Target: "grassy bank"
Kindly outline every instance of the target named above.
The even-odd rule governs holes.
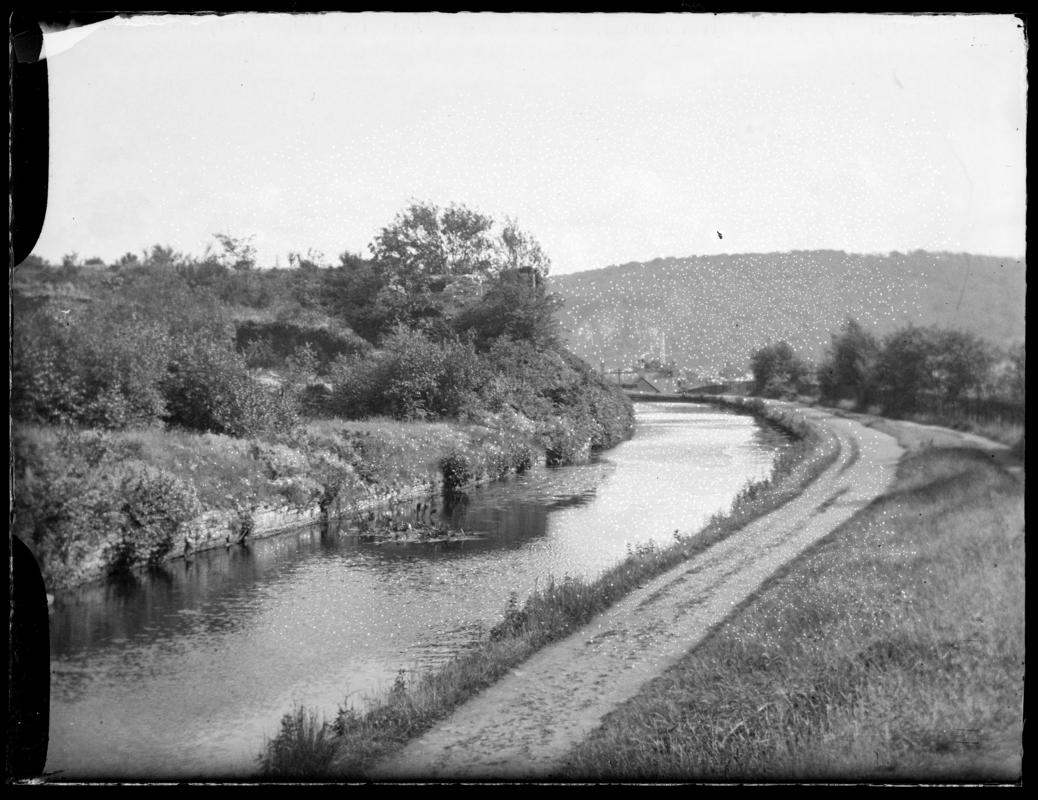
[[[809,425],[794,412],[766,409],[757,401],[738,405],[742,410],[760,414],[791,433],[796,441],[783,452],[768,480],[746,486],[728,514],[719,514],[700,531],[677,536],[671,545],[639,547],[623,561],[593,581],[571,578],[550,582],[523,602],[511,597],[501,621],[478,643],[436,672],[410,676],[401,674],[392,690],[372,700],[364,713],[343,707],[334,721],[325,722],[306,709],[298,709],[284,716],[279,734],[268,743],[261,757],[262,772],[269,778],[361,776],[367,768],[415,738],[483,688],[491,684],[538,649],[569,634],[647,580],[699,552],[791,498],[837,457],[835,439]]]
[[[1022,460],[1024,456],[1025,440],[1025,427],[1023,423],[1005,419],[942,415],[923,411],[899,416],[881,417],[879,407],[873,406],[864,412],[857,410],[853,401],[840,401],[835,405],[835,410],[859,420],[881,419],[890,429],[890,433],[896,437],[905,434],[904,428],[899,432],[897,427],[900,420],[922,425],[937,426],[960,432],[976,435],[1008,446],[1015,457]],[[799,398],[799,402],[810,405],[823,405],[814,398]]]
[[[595,733],[572,753],[563,777],[642,780],[864,780],[1015,781],[1020,774],[1024,656],[1024,486],[977,451],[922,447],[905,455],[893,488],[779,575],[698,648],[609,717]]]
[[[246,518],[261,508],[319,508],[342,512],[364,500],[417,490],[432,491],[441,483],[445,463],[451,463],[453,476],[463,484],[491,480],[526,467],[538,456],[532,429],[511,418],[493,426],[452,422],[408,422],[383,418],[360,421],[310,420],[286,435],[247,439],[209,433],[203,434],[157,426],[115,431],[21,424],[14,428],[15,531],[35,552],[49,589],[63,588],[116,571],[158,563],[170,555],[175,535],[198,514],[217,510]]]

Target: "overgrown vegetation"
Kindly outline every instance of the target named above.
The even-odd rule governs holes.
[[[101,433],[64,430],[45,436],[17,433],[14,446],[21,454],[21,470],[17,477],[18,490],[15,496],[16,529],[41,561],[49,587],[76,581],[91,560],[100,557],[109,570],[116,572],[156,564],[170,552],[177,528],[202,510],[194,486],[169,470],[146,464],[132,457],[132,448],[113,441]]]
[[[678,664],[617,710],[572,754],[566,779],[703,780],[1014,781],[1020,776],[1024,658],[1024,500],[1022,483],[997,468],[979,451],[927,448],[908,455],[902,462],[894,488],[771,581],[759,595]]]
[[[838,449],[833,439],[821,434],[794,412],[767,409],[758,400],[732,401],[731,406],[764,415],[797,437],[778,459],[769,479],[747,485],[727,514],[718,514],[702,530],[677,537],[669,546],[647,545],[636,548],[621,562],[592,581],[568,576],[552,580],[521,603],[516,595],[510,598],[500,621],[490,628],[482,641],[435,672],[412,676],[409,683],[402,674],[393,689],[381,697],[370,699],[370,708],[361,711],[345,705],[324,733],[336,736],[335,756],[328,756],[321,769],[308,773],[312,776],[358,777],[369,766],[417,736],[477,692],[491,684],[532,653],[572,632],[641,584],[702,550],[795,496],[837,457]],[[302,746],[297,765],[291,755],[294,729],[283,729],[259,758],[266,776],[289,776],[312,764],[312,747]],[[294,718],[313,713],[300,708],[290,717]]]
[[[111,264],[70,254],[58,268],[33,257],[14,272],[11,413],[15,422],[16,532],[37,547],[38,557],[58,560],[52,575],[110,526],[108,504],[125,507],[124,546],[113,547],[111,566],[160,560],[170,530],[153,531],[157,509],[167,508],[174,531],[186,513],[167,477],[195,487],[205,508],[228,505],[250,509],[275,500],[330,510],[364,486],[398,487],[405,475],[388,476],[376,465],[384,440],[331,429],[335,422],[390,418],[400,424],[444,422],[481,432],[459,438],[470,479],[483,480],[529,466],[537,449],[556,463],[575,461],[627,438],[633,428],[633,409],[621,392],[561,346],[555,314],[560,302],[546,290],[550,262],[534,238],[509,219],[502,224],[465,206],[415,203],[376,235],[369,260],[346,251],[332,267],[320,253],[292,254],[290,269],[258,269],[251,240],[220,234],[200,258],[157,245],[139,255],[128,253]],[[45,451],[58,427],[72,440],[137,441],[148,455],[121,456],[112,448],[109,462],[135,464],[141,479],[99,477],[78,450]],[[404,471],[408,480],[437,466],[453,446],[443,441]],[[154,441],[175,442],[185,457],[162,453]]]

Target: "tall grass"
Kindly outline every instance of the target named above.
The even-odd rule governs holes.
[[[563,777],[651,780],[1014,780],[1019,777],[1024,653],[1024,487],[976,451],[929,448],[905,456],[894,488],[792,565],[693,652],[606,719],[603,725],[572,753]]]
[[[652,543],[633,549],[623,561],[593,580],[568,577],[553,579],[520,604],[517,595],[510,598],[501,621],[479,642],[435,672],[412,675],[409,683],[400,678],[392,691],[369,700],[369,709],[361,713],[351,708],[343,708],[329,730],[335,734],[339,753],[326,771],[312,775],[362,776],[365,769],[415,738],[483,688],[489,686],[538,649],[563,638],[645,582],[713,544],[796,495],[838,456],[838,446],[834,438],[819,432],[794,413],[751,404],[744,408],[765,416],[798,437],[777,460],[770,478],[746,486],[727,514],[718,514],[699,532],[676,537],[674,542],[663,547]],[[286,741],[274,740],[259,760],[265,775],[274,767],[272,752],[276,750],[280,759],[291,758],[291,737]]]
[[[295,712],[284,714],[278,735],[268,743],[265,752],[267,777],[277,779],[298,779],[317,774],[326,769],[335,753],[335,744],[329,726],[314,712],[299,708]]]

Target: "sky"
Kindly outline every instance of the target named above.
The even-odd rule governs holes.
[[[44,35],[50,82],[51,128],[48,213],[35,253],[56,263],[70,253],[109,260],[159,244],[200,255],[216,233],[253,238],[261,266],[286,265],[288,252],[316,250],[332,264],[343,251],[367,253],[368,243],[412,202],[461,203],[500,220],[511,217],[543,244],[556,275],[660,257],[825,248],[867,253],[929,249],[1022,258],[1025,250],[1026,46],[1021,23],[1008,15],[339,14],[251,15],[127,17]]]

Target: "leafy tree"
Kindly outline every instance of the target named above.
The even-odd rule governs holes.
[[[501,233],[498,246],[502,268],[519,271],[528,276],[532,286],[535,286],[546,278],[550,269],[550,261],[537,240],[519,228],[515,219],[508,218]]]
[[[141,262],[140,257],[131,251],[127,251],[114,262],[114,266],[121,268],[139,266]]]
[[[491,234],[494,222],[490,217],[454,203],[444,210],[430,203],[415,203],[397,216],[393,223],[380,232],[371,246],[381,283],[376,302],[380,313],[393,324],[430,320],[448,315],[454,310],[456,294],[443,292],[449,285],[456,284],[458,278],[468,276],[478,285],[498,269],[498,253]]]
[[[370,247],[373,256],[379,267],[386,285],[398,287],[405,292],[416,292],[427,288],[430,277],[446,274],[446,257],[440,221],[440,210],[437,206],[426,203],[416,203],[397,215],[392,224],[381,230]]]
[[[1025,357],[1025,344],[1021,342],[1012,346],[1009,350],[1008,356],[1010,364],[1009,379],[1009,394],[1012,399],[1024,402],[1025,394]]]
[[[497,275],[482,298],[459,313],[454,322],[455,329],[461,332],[472,332],[480,349],[487,349],[494,341],[503,336],[516,340],[527,341],[539,347],[553,347],[559,342],[559,324],[555,314],[563,303],[556,295],[547,293],[544,283],[530,284],[526,275],[516,269],[506,269]]]
[[[216,261],[225,267],[238,271],[247,271],[253,269],[256,264],[256,251],[253,245],[253,237],[236,238],[224,233],[217,233],[213,235],[217,246],[208,245],[204,258],[215,257]]]
[[[492,218],[460,205],[453,204],[442,212],[440,221],[445,272],[448,275],[490,275],[496,268],[494,248],[490,233],[494,223]]]
[[[940,398],[945,401],[955,402],[971,391],[978,393],[987,382],[994,362],[994,352],[986,342],[974,334],[958,330],[934,330],[930,332],[933,338],[932,371],[936,390]]]
[[[174,251],[172,247],[155,244],[150,251],[145,251],[143,262],[144,266],[154,269],[165,270],[171,270],[188,260],[183,254]]]
[[[853,319],[848,319],[839,333],[832,336],[832,342],[825,360],[819,369],[818,376],[822,397],[828,400],[840,399],[848,393],[852,395],[859,409],[868,405],[875,378],[875,373],[879,352],[879,344],[875,337]]]
[[[909,413],[920,407],[924,395],[934,392],[935,384],[933,366],[935,343],[931,330],[911,325],[885,336],[877,365],[877,383],[883,397],[883,404],[885,413]]]
[[[751,354],[751,368],[754,378],[754,394],[776,398],[792,398],[801,390],[809,371],[806,363],[797,356],[790,345],[783,340],[774,344],[763,347]]]
[[[389,330],[394,320],[394,314],[386,314],[384,306],[376,305],[383,285],[381,274],[374,262],[347,251],[339,256],[340,266],[320,272],[321,285],[314,288],[328,314],[341,320],[370,343],[376,343],[382,334]]]

